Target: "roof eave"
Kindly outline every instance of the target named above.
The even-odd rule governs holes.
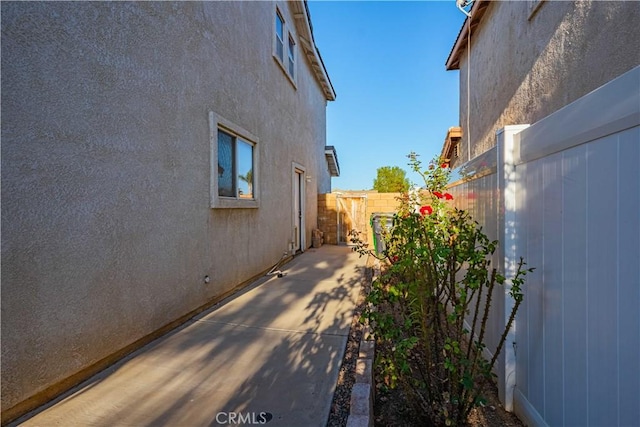
[[[452,49],[446,62],[446,70],[458,70],[462,53],[466,51],[467,43],[468,43],[469,29],[471,29],[472,34],[481,21],[488,7],[492,2],[489,0],[476,0],[473,5],[470,12],[472,18],[466,18],[463,24]]]
[[[334,146],[325,146],[325,157],[327,161],[331,177],[340,177],[340,170],[339,163],[337,157],[337,153]]]
[[[461,127],[457,126],[455,127],[450,127],[447,132],[443,146],[441,154],[441,159],[447,162],[451,160],[452,154],[453,149],[463,136],[463,132]]]
[[[310,17],[307,5],[306,0],[290,0],[294,13],[296,26],[303,49],[305,55],[310,64],[315,77],[321,87],[326,100],[333,101],[336,99],[336,94],[319,51],[314,40]]]

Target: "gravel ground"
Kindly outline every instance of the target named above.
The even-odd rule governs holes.
[[[361,289],[354,312],[354,314],[344,356],[339,374],[338,381],[332,402],[331,409],[327,425],[329,427],[342,427],[346,426],[350,410],[350,402],[351,390],[355,382],[355,370],[359,352],[359,345],[362,337],[363,329],[360,319],[365,303],[366,296],[369,292],[372,274],[371,270],[367,268],[366,278],[365,282]]]

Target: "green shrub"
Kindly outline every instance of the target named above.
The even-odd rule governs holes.
[[[482,389],[492,375],[492,370],[523,298],[522,289],[526,273],[534,269],[526,269],[524,261],[520,260],[515,276],[508,281],[490,265],[490,258],[499,242],[490,240],[468,213],[452,206],[453,196],[446,191],[450,170],[434,159],[424,171],[415,153],[409,155],[411,167],[425,179],[424,189],[404,193],[400,198],[400,206],[383,234],[387,250],[380,256],[386,263],[384,271],[374,283],[368,298],[369,305],[361,320],[368,320],[379,346],[376,363],[389,387],[402,387],[412,404],[421,411],[436,425],[464,425],[473,407],[483,404]],[[510,285],[509,292],[515,302],[492,360],[486,361],[482,355],[494,287]],[[352,236],[353,248],[362,255],[376,256],[355,232]]]

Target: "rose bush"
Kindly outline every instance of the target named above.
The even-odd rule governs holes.
[[[434,425],[464,425],[470,412],[475,406],[483,404],[482,389],[492,375],[492,370],[523,297],[521,289],[526,273],[531,271],[521,259],[515,275],[509,281],[510,293],[515,303],[492,360],[486,361],[482,355],[494,288],[508,281],[490,265],[490,258],[499,242],[490,240],[468,213],[453,206],[453,197],[447,190],[450,174],[448,166],[434,158],[424,171],[417,155],[413,152],[409,156],[412,169],[423,177],[425,185],[421,190],[409,190],[400,197],[400,206],[383,233],[386,249],[381,256],[370,250],[357,233],[352,234],[354,249],[362,255],[376,256],[385,261],[385,270],[373,284],[368,298],[369,306],[362,318],[370,323],[373,335],[378,342],[376,363],[388,387],[402,387],[410,402]]]

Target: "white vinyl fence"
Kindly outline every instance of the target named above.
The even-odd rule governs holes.
[[[640,426],[640,66],[531,126],[508,126],[498,132],[496,147],[461,167],[470,175],[450,188],[461,208],[468,209],[485,228],[489,236],[500,240],[500,248],[494,260],[498,268],[510,275],[521,255],[535,271],[527,276],[524,301],[497,368],[500,395],[506,408],[513,409],[528,425],[571,426]],[[511,298],[499,293],[492,321],[494,332],[489,338],[489,348],[493,349],[512,303]]]

